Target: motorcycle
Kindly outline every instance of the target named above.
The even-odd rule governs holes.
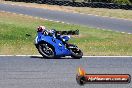
[[[45,58],[49,58],[49,59],[61,57],[70,56],[73,58],[77,58],[78,59],[82,58],[83,54],[83,53],[77,46],[73,44],[69,44],[68,41],[70,38],[70,36],[69,35],[65,36],[67,35],[61,35],[55,31],[51,33],[46,33],[41,31],[37,31],[37,35],[35,39],[35,45],[39,53]]]

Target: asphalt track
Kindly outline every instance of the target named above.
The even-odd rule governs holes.
[[[37,8],[25,7],[13,5],[5,4],[0,3],[0,11],[3,10],[1,11],[6,11],[16,13],[29,15],[37,17],[45,18],[50,20],[59,21],[65,22],[67,23],[76,24],[88,26],[99,28],[108,29],[116,31],[131,33],[132,33],[132,21],[125,20],[112,18],[106,17],[96,16],[92,15],[88,15],[75,13],[71,13],[59,11],[48,10],[46,9]]]
[[[77,68],[80,66],[84,68],[88,74],[98,73],[101,74],[111,74],[109,73],[118,74],[128,74],[132,75],[132,58],[130,57],[87,57],[80,59],[72,59],[68,58],[56,59],[43,59],[40,57],[35,56],[27,57],[22,57],[16,56],[18,57],[12,56],[3,56],[1,57],[0,58],[0,88],[132,88],[132,83],[126,84],[87,84],[83,86],[77,85],[75,77],[77,72]]]

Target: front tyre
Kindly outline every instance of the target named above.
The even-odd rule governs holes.
[[[45,43],[40,43],[38,46],[38,50],[41,55],[45,58],[47,58],[51,59],[55,57],[55,53],[53,47],[50,46],[52,45]]]
[[[82,58],[83,54],[83,53],[80,49],[76,47],[77,48],[71,48],[70,50],[72,54],[71,57],[74,58],[78,59]]]

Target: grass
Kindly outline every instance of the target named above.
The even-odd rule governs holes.
[[[118,18],[122,18],[132,20],[132,11],[130,10],[114,9],[110,9],[102,8],[95,8],[81,7],[74,7],[76,8],[72,8],[76,11],[82,13],[88,14],[92,14],[101,16],[105,16]]]
[[[11,4],[12,3],[13,4],[26,6],[35,7],[48,9],[52,10],[56,10],[70,12],[77,12],[81,13],[90,14],[102,16],[114,17],[118,18],[122,18],[130,20],[132,20],[132,10],[128,10],[116,9],[112,9],[100,8],[96,8],[82,7],[78,7],[64,6],[51,5],[41,4],[30,3],[18,2],[14,2],[6,1],[6,3]]]
[[[93,28],[89,28],[84,26],[74,25],[70,24],[70,25],[59,23],[52,22],[39,19],[33,18],[29,16],[22,16],[14,14],[4,13],[5,12],[0,12],[0,54],[11,54],[15,55],[20,54],[38,54],[38,53],[33,43],[36,35],[36,27],[40,25],[44,25],[49,29],[54,28],[58,30],[74,30],[79,29],[80,31],[80,35],[78,36],[71,36],[73,37],[70,41],[71,43],[75,43],[76,44],[83,50],[85,56],[86,55],[110,55],[108,56],[115,55],[132,55],[132,46],[131,48],[132,42],[132,35],[119,33],[111,31],[101,30]],[[27,33],[32,35],[30,37],[26,36]]]

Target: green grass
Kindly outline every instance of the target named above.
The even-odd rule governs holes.
[[[52,22],[38,19],[33,18],[25,16],[16,15],[7,13],[4,13],[0,12],[0,54],[11,54],[15,55],[20,54],[38,54],[38,53],[33,43],[36,35],[36,30],[37,26],[41,25],[45,25],[48,29],[54,28],[58,30],[74,30],[79,29],[80,31],[80,35],[78,36],[71,36],[73,37],[70,41],[71,43],[75,43],[76,44],[83,50],[85,56],[86,55],[132,55],[132,35],[124,34],[111,31],[106,31],[93,28],[89,28],[84,26],[74,25],[70,25],[59,23]],[[29,34],[31,34],[31,36],[26,36],[27,32]]]

